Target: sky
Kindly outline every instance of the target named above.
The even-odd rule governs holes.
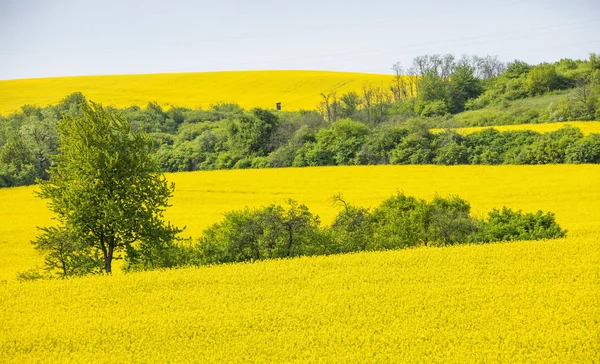
[[[427,54],[494,55],[506,62],[517,59],[533,64],[556,61],[565,58],[586,59],[591,52],[600,53],[600,0],[420,0],[329,0],[246,0],[183,1],[179,0],[144,1],[110,0],[0,0],[0,79],[11,79],[85,75],[242,70],[323,70],[378,73],[392,73],[391,66],[398,61],[405,67],[410,66],[414,57]]]

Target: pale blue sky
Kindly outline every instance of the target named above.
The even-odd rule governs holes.
[[[0,0],[0,79],[79,75],[269,69],[305,69],[389,73],[392,64],[400,60],[407,67],[415,56],[437,53],[496,55],[503,61],[518,59],[531,63],[569,58],[586,58],[590,52],[600,53],[600,0],[420,0],[367,0],[363,1],[313,0],[292,1],[252,0],[183,1],[69,0],[58,1],[26,0]]]

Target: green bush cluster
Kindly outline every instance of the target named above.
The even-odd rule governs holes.
[[[410,248],[418,246],[438,246],[520,240],[533,240],[565,237],[566,232],[556,222],[553,214],[549,212],[524,213],[506,208],[492,210],[484,220],[471,216],[470,204],[457,196],[445,198],[436,195],[430,202],[397,192],[372,210],[347,203],[341,196],[336,196],[336,200],[342,207],[330,226],[321,227],[318,216],[312,214],[305,205],[289,199],[287,206],[273,205],[257,208],[247,208],[226,213],[222,221],[209,227],[195,244],[174,245],[162,252],[168,259],[163,260],[170,267],[182,265],[202,265],[254,261],[268,259]],[[143,269],[147,267],[129,263],[129,269]]]

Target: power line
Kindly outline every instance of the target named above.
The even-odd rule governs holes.
[[[312,56],[297,57],[284,59],[259,61],[236,63],[236,65],[245,65],[273,63],[324,58],[349,55],[359,55],[367,53],[377,52],[401,49],[430,47],[433,45],[440,45],[456,43],[461,46],[485,43],[496,40],[507,40],[523,38],[523,36],[530,38],[535,36],[551,34],[558,31],[563,32],[588,28],[597,26],[596,24],[587,26],[567,29],[557,29],[569,25],[583,24],[600,21],[600,19],[593,19],[581,22],[575,22],[541,27],[523,31],[497,33],[473,37],[445,40],[426,44],[422,43],[416,43],[408,45],[404,45],[359,51],[344,52],[327,54]],[[391,55],[395,55],[396,51],[392,53],[380,54],[370,56],[347,58],[339,58],[335,60],[350,60],[372,58]],[[532,30],[541,30],[551,28],[557,28],[551,32],[536,33],[531,33]],[[493,39],[507,35],[513,35],[512,37],[501,39]],[[474,42],[464,42],[470,40],[476,40],[479,39],[485,39],[484,41]],[[329,59],[322,62],[331,62]],[[310,63],[320,63],[318,61]]]

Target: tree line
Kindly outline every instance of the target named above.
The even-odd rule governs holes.
[[[430,202],[399,192],[372,209],[355,206],[347,202],[339,195],[332,197],[341,209],[330,226],[322,226],[319,217],[311,212],[306,206],[293,200],[288,200],[285,206],[274,204],[257,208],[247,208],[226,213],[222,221],[214,224],[205,230],[201,238],[194,242],[172,242],[125,254],[125,270],[130,271],[256,261],[270,259],[349,253],[367,251],[395,250],[421,246],[444,246],[462,244],[476,244],[506,241],[547,239],[564,237],[567,233],[555,221],[554,214],[547,212],[525,213],[504,207],[490,211],[485,219],[479,219],[470,215],[470,203],[456,196],[445,197],[435,196]],[[46,254],[46,277],[65,277],[103,272],[106,268],[101,254],[89,249],[60,250],[61,246],[42,237],[35,242],[37,249]],[[21,278],[32,278],[30,271]]]
[[[457,196],[444,197],[436,196],[430,202],[399,192],[372,209],[355,206],[345,201],[340,194],[332,198],[342,208],[330,226],[321,227],[318,216],[311,213],[307,207],[293,200],[288,200],[287,207],[274,204],[269,206],[252,209],[248,208],[227,213],[222,221],[209,227],[195,245],[177,248],[169,258],[174,265],[201,265],[255,261],[267,259],[347,253],[366,251],[394,250],[422,246],[440,246],[520,240],[532,240],[565,237],[566,232],[556,222],[552,213],[524,213],[506,208],[492,210],[484,220],[471,217],[469,203]],[[134,266],[130,268],[147,269],[144,265]]]
[[[512,124],[551,121],[600,119],[600,57],[593,53],[587,60],[564,60],[551,64],[544,63],[533,66],[517,60],[505,65],[495,57],[463,57],[459,59],[451,55],[429,55],[417,57],[409,68],[405,69],[399,64],[394,65],[394,77],[389,85],[364,85],[361,92],[350,92],[338,95],[335,90],[321,94],[322,100],[315,110],[283,111],[259,109],[245,110],[235,104],[216,104],[205,110],[175,107],[165,110],[156,103],[150,103],[144,108],[133,106],[124,109],[106,108],[127,118],[133,129],[146,131],[154,141],[150,152],[156,155],[163,171],[184,171],[241,168],[366,164],[527,164],[550,163],[598,163],[600,159],[600,143],[598,135],[584,136],[574,128],[541,135],[530,131],[508,132],[485,131],[463,136],[450,130],[439,133],[430,133],[429,128],[447,128],[459,126]],[[80,116],[85,97],[80,93],[73,93],[56,105],[42,108],[25,104],[19,112],[0,117],[0,187],[32,184],[38,179],[49,179],[48,170],[59,149],[57,125],[64,117]]]

